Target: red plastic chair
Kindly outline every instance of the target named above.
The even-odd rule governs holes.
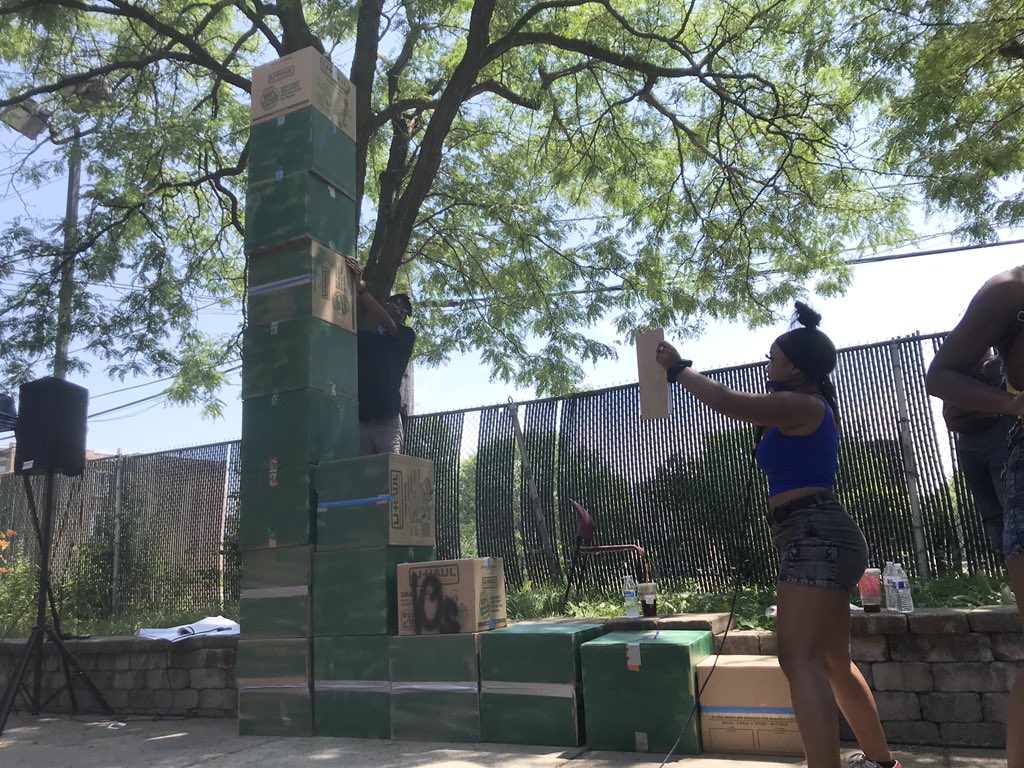
[[[562,604],[563,612],[575,581],[577,600],[581,591],[587,563],[590,555],[596,555],[615,552],[631,552],[636,554],[641,562],[645,559],[645,550],[638,544],[614,544],[596,545],[592,543],[597,531],[596,523],[586,508],[578,502],[570,499],[570,503],[575,511],[577,519],[577,530],[575,546],[572,556],[566,590]]]

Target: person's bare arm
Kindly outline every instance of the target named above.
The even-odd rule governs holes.
[[[357,261],[350,257],[345,257],[346,265],[350,272],[355,276],[357,284],[357,299],[361,301],[368,314],[377,325],[384,328],[387,333],[392,336],[398,336],[398,327],[394,320],[387,311],[368,291],[362,277],[362,270]]]
[[[984,384],[971,376],[971,370],[985,354],[988,349],[1002,341],[1017,320],[1018,313],[1024,308],[1024,285],[1017,270],[1011,270],[989,280],[975,295],[961,320],[948,336],[929,367],[926,382],[928,393],[956,406],[981,412],[1024,415],[1024,399],[997,388]]]
[[[724,415],[759,426],[776,427],[786,434],[809,434],[820,426],[826,407],[820,398],[798,392],[782,392],[767,394],[747,393],[732,389],[687,367],[677,375],[676,382],[684,387],[700,401]],[[657,361],[667,370],[680,360],[680,355],[671,344],[662,341],[656,354]]]

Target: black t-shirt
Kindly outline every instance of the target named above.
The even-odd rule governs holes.
[[[411,356],[416,336],[411,327],[399,325],[397,337],[386,333],[362,331],[358,333],[358,372],[359,416],[361,422],[393,416],[401,411],[401,383]]]

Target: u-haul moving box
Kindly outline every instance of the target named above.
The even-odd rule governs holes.
[[[351,82],[327,58],[312,47],[308,47],[253,69],[251,91],[251,124],[258,124],[282,114],[288,114],[304,108],[313,107],[355,141],[355,89]]]
[[[712,656],[697,664],[697,691],[704,690],[700,695],[700,716],[703,747],[706,752],[713,752],[800,755],[804,753],[793,710],[788,683],[775,656],[725,655],[718,657],[717,664]]]
[[[399,564],[397,568],[398,612],[398,635],[430,635],[488,631],[507,626],[505,582],[502,557],[482,558]]]

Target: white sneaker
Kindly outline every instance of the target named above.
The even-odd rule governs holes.
[[[848,768],[881,768],[881,766],[875,761],[869,759],[862,753],[855,753],[848,758]],[[897,759],[894,768],[902,768],[901,764]]]

